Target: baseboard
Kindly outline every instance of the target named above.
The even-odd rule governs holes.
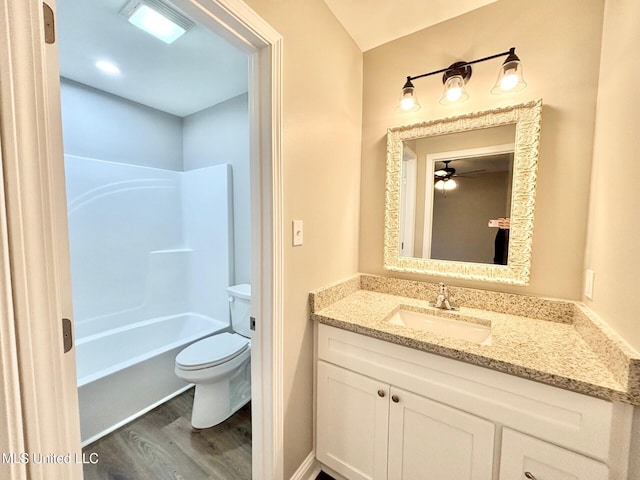
[[[299,467],[296,471],[290,478],[290,480],[314,480],[320,472],[321,468],[320,464],[315,457],[315,451],[312,451],[306,458]]]

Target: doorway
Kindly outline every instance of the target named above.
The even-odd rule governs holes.
[[[2,0],[1,7],[12,21],[4,34],[8,40],[2,48],[2,56],[12,68],[3,70],[3,84],[2,98],[13,98],[20,111],[32,111],[32,117],[15,113],[3,117],[2,137],[4,178],[7,189],[7,223],[12,236],[11,269],[15,323],[20,339],[15,355],[22,365],[30,364],[32,368],[19,372],[25,386],[21,390],[22,408],[33,414],[28,416],[15,412],[29,434],[24,437],[24,448],[36,451],[60,449],[60,445],[67,445],[70,451],[78,451],[77,433],[73,425],[75,373],[70,374],[69,362],[74,353],[63,355],[60,350],[61,325],[56,319],[69,315],[68,274],[65,269],[63,216],[60,207],[64,205],[60,187],[62,179],[59,113],[55,98],[57,71],[55,52],[43,44],[41,5],[36,2],[12,2]],[[243,4],[232,1],[207,1],[183,0],[178,6],[199,21],[224,31],[224,35],[251,55],[251,81],[258,87],[249,100],[251,127],[252,197],[252,215],[263,221],[252,221],[260,227],[251,237],[256,239],[252,277],[260,280],[253,311],[259,323],[254,340],[259,382],[254,395],[253,407],[262,418],[254,430],[254,444],[259,446],[260,458],[253,457],[254,475],[258,478],[281,478],[281,413],[281,353],[278,346],[281,326],[281,180],[279,148],[279,95],[281,38]],[[29,464],[17,468],[27,476],[44,476],[46,465]],[[65,478],[78,478],[78,467],[67,464]],[[62,381],[54,386],[50,378],[58,378]],[[24,229],[25,222],[36,227]],[[268,254],[255,256],[255,250]],[[42,89],[49,92],[43,100]],[[41,302],[43,298],[50,299],[46,305]],[[19,260],[29,257],[29,264]]]

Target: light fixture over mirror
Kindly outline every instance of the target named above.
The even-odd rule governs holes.
[[[400,102],[397,111],[413,112],[420,109],[414,86],[412,82],[417,79],[443,73],[444,92],[439,104],[445,105],[463,102],[470,97],[465,90],[465,84],[469,81],[472,71],[471,65],[493,59],[505,56],[507,57],[501,66],[496,83],[490,92],[494,94],[499,94],[518,91],[527,87],[523,77],[521,61],[515,53],[515,46],[511,50],[468,62],[464,61],[457,62],[445,68],[414,76],[407,76],[402,90]]]

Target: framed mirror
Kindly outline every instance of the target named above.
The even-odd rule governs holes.
[[[389,129],[387,137],[387,160],[384,265],[389,270],[525,285],[529,282],[539,138],[542,101],[538,100],[529,103]]]

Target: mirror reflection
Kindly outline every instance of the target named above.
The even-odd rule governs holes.
[[[492,128],[404,140],[402,146],[399,253],[401,257],[432,259],[500,265],[507,265],[508,259],[509,233],[514,160],[515,123]]]

